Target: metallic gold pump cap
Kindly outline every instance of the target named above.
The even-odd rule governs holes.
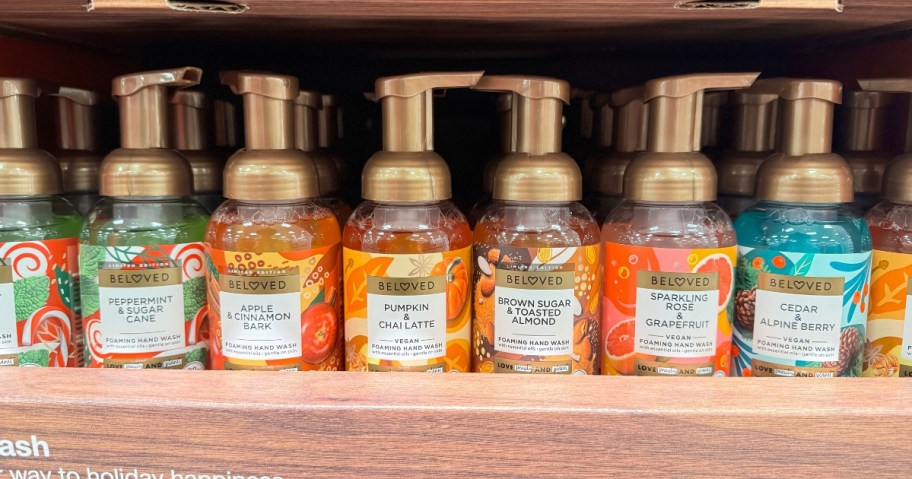
[[[376,97],[382,104],[383,126],[383,150],[374,154],[365,165],[362,175],[362,195],[364,199],[383,202],[408,202],[413,203],[443,201],[451,198],[451,178],[449,169],[445,161],[433,151],[433,89],[471,87],[479,80],[483,72],[450,72],[446,73],[423,73],[381,78],[375,81]]]
[[[639,155],[627,166],[624,178],[624,198],[630,200],[656,202],[702,202],[715,201],[717,194],[717,175],[712,163],[706,156],[699,152],[681,153],[666,153],[644,152]]]
[[[897,157],[892,161],[886,171],[884,178],[883,191],[882,195],[885,200],[904,203],[912,203],[912,154],[906,154]]]
[[[570,88],[566,81],[544,77],[508,76],[491,75],[482,77],[473,89],[482,91],[509,92],[513,93],[512,106],[513,127],[516,137],[516,152],[505,157],[497,167],[492,195],[494,199],[517,201],[576,201],[582,198],[582,176],[578,166],[572,158],[561,152],[561,131],[562,107],[570,100]]]
[[[180,88],[198,85],[202,75],[202,70],[193,66],[173,69],[143,72],[117,77],[112,81],[112,94],[117,98],[120,110],[121,140],[122,148],[115,150],[105,157],[100,169],[100,191],[101,196],[124,197],[169,197],[190,195],[193,191],[193,181],[192,170],[186,158],[176,151],[171,150],[170,131],[168,117],[168,88],[175,87]]]
[[[100,96],[92,91],[64,86],[60,86],[53,92],[48,94],[57,98],[56,112],[57,128],[56,147],[61,150],[72,150],[95,151],[97,147],[95,128],[95,108],[100,102]]]
[[[889,154],[878,151],[846,151],[842,156],[849,165],[853,174],[853,179],[854,191],[857,193],[880,193],[883,185],[884,175],[888,166],[891,162],[892,158]]]
[[[41,93],[35,81],[28,79],[0,77],[0,196],[54,195],[62,192],[61,172],[57,162],[50,154],[37,148],[37,140],[35,118],[35,100]]]
[[[722,111],[729,101],[729,92],[713,92],[704,94],[701,133],[701,148],[714,148],[719,146],[722,126]]]
[[[831,152],[834,106],[842,101],[842,85],[838,81],[828,80],[779,78],[759,80],[753,87],[752,91],[779,94],[780,122],[779,127],[780,141],[777,153],[764,162],[757,174],[756,197],[761,200],[800,203],[840,203],[851,202],[854,197],[852,172],[847,162],[840,156]]]
[[[626,88],[613,92],[610,97],[610,104],[615,113],[614,126],[614,147],[617,152],[628,153],[646,151],[649,121],[649,106],[644,101],[644,87],[640,85]]]
[[[797,158],[783,153],[776,153],[764,162],[757,173],[756,196],[758,200],[764,200],[795,203],[817,203],[824,204],[852,202],[854,198],[852,170],[841,156],[831,153],[807,154]]]
[[[626,170],[632,160],[639,155],[639,152],[623,152],[617,151],[608,154],[597,163],[593,171],[592,186],[595,191],[604,196],[614,196],[619,197],[623,195],[624,187],[624,178]]]
[[[717,167],[718,183],[718,195],[724,195],[754,197],[756,177],[760,167],[765,160],[772,155],[772,151],[729,151],[720,158]]]
[[[237,94],[244,95],[244,107],[246,149],[238,151],[228,160],[224,175],[224,196],[231,199],[246,201],[290,201],[316,197],[320,194],[318,172],[313,160],[309,155],[295,148],[294,109],[293,101],[299,96],[298,80],[290,76],[259,72],[239,71],[221,72],[220,80]]]
[[[362,196],[365,200],[389,202],[433,202],[446,200],[452,198],[450,171],[445,161],[434,151],[410,152],[401,152],[379,151],[370,158],[364,168],[362,175]]]
[[[608,148],[613,145],[614,127],[614,118],[615,114],[611,104],[611,93],[598,93],[593,95],[590,101],[591,107],[593,111],[593,130],[597,145],[602,148]]]
[[[99,189],[100,166],[103,160],[102,156],[89,151],[75,150],[64,150],[57,153],[56,157],[59,163],[63,179],[63,192],[68,193],[97,193]]]
[[[223,185],[223,173],[225,162],[216,154],[207,150],[187,150],[181,152],[189,162],[193,173],[193,184],[194,192],[198,194],[201,193],[218,192],[222,191]]]
[[[0,148],[0,196],[34,196],[55,195],[63,192],[60,168],[55,158],[45,151],[36,149],[8,148]]]
[[[715,169],[709,159],[699,152],[701,136],[704,90],[748,88],[760,73],[719,73],[715,74],[700,74],[661,78],[647,82],[644,87],[644,99],[649,105],[649,138],[646,151],[638,156],[628,165],[624,180],[624,198],[628,200],[655,202],[700,202],[715,201],[717,193],[717,177]]]

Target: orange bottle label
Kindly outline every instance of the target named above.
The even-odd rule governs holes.
[[[559,248],[500,247],[496,245],[475,244],[476,265],[473,338],[475,370],[480,372],[540,374],[593,374],[597,372],[596,354],[598,350],[601,291],[601,245]]]
[[[207,249],[209,261],[207,276],[210,307],[213,369],[298,370],[341,370],[343,366],[341,321],[340,243],[329,247],[302,251],[275,253],[255,253]]]
[[[471,247],[440,253],[412,254],[392,254],[368,253],[344,248],[344,261],[346,363],[349,371],[397,371],[468,372],[470,365],[469,347],[471,318],[469,279],[471,272]]]
[[[870,309],[867,322],[865,350],[864,354],[862,375],[868,377],[912,377],[912,307],[912,303],[909,299],[912,289],[908,287],[912,279],[912,254],[873,250],[870,295]]]
[[[0,242],[0,366],[76,367],[82,365],[82,358],[77,343],[81,336],[81,324],[78,320],[78,246],[75,238],[28,242]]]
[[[607,242],[605,246],[603,324],[602,373],[616,375],[665,375],[728,376],[730,369],[731,337],[731,300],[733,288],[733,265],[736,260],[737,248],[683,249],[642,247]]]

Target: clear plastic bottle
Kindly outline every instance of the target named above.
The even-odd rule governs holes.
[[[833,106],[841,100],[842,86],[834,80],[760,80],[752,89],[758,92],[779,94],[781,115],[779,151],[764,162],[757,174],[756,192],[758,203],[741,214],[736,222],[739,250],[736,284],[734,338],[734,372],[742,376],[809,376],[814,377],[857,376],[861,374],[865,327],[870,305],[870,286],[871,236],[863,219],[852,212],[853,186],[852,172],[845,160],[831,151]]]
[[[704,89],[748,88],[758,74],[708,74],[663,78],[647,82],[640,96],[650,109],[647,150],[631,161],[624,174],[624,201],[608,215],[602,228],[605,252],[603,318],[603,374],[648,376],[726,376],[730,374],[732,282],[737,251],[733,226],[727,214],[716,204],[717,176],[711,161],[702,153],[694,139],[700,137],[699,113],[718,108],[719,93],[704,101]]]
[[[343,231],[343,258],[346,293],[345,314],[346,366],[349,371],[467,372],[470,366],[471,264],[471,232],[467,220],[451,201],[451,177],[446,163],[433,149],[432,90],[436,88],[469,87],[479,80],[480,72],[461,73],[430,73],[381,78],[376,81],[376,92],[383,109],[384,148],[369,159],[362,174],[362,194],[365,201],[354,210]]]
[[[56,159],[48,153],[38,148],[35,117],[35,100],[39,95],[38,86],[34,80],[15,78],[0,78],[0,205],[0,356],[3,366],[75,367],[82,365],[82,331],[78,320],[80,312],[77,259],[77,240],[82,219],[72,204],[59,195],[63,194],[61,172]]]
[[[100,192],[103,198],[88,214],[80,236],[81,293],[88,366],[98,368],[163,369],[206,369],[208,361],[207,311],[203,239],[208,218],[203,207],[189,197],[193,192],[192,168],[184,157],[170,147],[167,114],[167,88],[197,85],[202,73],[198,68],[187,67],[177,69],[137,73],[113,79],[113,93],[120,105],[121,148],[110,153],[102,163],[100,171]]]
[[[560,120],[563,106],[569,99],[569,86],[563,80],[535,77],[484,76],[475,89],[511,92],[516,150],[499,163],[493,185],[493,201],[480,218],[474,230],[474,262],[477,266],[474,282],[473,335],[474,369],[479,372],[541,374],[593,374],[597,373],[598,328],[601,276],[598,225],[582,203],[582,178],[578,167],[572,158],[561,152]]]
[[[317,167],[306,153],[295,148],[293,121],[294,100],[299,97],[298,80],[288,76],[249,72],[221,72],[222,82],[244,97],[245,147],[230,158],[225,170],[225,197],[230,198],[213,213],[206,234],[209,269],[210,324],[213,340],[213,369],[276,370],[341,370],[344,366],[341,314],[342,301],[340,227],[333,213],[318,203],[319,181]],[[270,348],[259,347],[269,341]]]

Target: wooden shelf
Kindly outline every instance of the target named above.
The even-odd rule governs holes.
[[[679,476],[764,477],[800,476],[825,477],[874,477],[908,473],[912,454],[911,406],[912,381],[852,379],[835,380],[566,377],[491,375],[211,372],[2,369],[0,377],[5,390],[0,398],[0,421],[3,439],[36,436],[50,445],[51,459],[4,459],[0,467],[98,469],[122,467],[161,472],[172,468],[197,473],[223,470],[295,477],[314,475],[519,477],[639,475],[645,477]]]
[[[821,8],[784,9],[774,8],[681,9],[684,0],[361,0],[332,1],[310,0],[232,0],[250,8],[238,14],[184,12],[167,9],[164,0],[98,0],[99,8],[90,13],[86,7],[87,0],[4,0],[0,13],[0,26],[66,40],[101,45],[114,49],[161,42],[188,40],[251,40],[330,43],[367,42],[441,44],[491,43],[502,44],[582,44],[624,48],[667,42],[728,40],[747,41],[801,40],[854,36],[873,32],[909,29],[912,13],[907,0],[846,0],[844,13],[835,12],[836,0],[803,0],[801,5],[815,4]],[[162,8],[122,8],[127,4],[158,4]],[[735,2],[720,0],[718,4],[756,4],[758,0]]]

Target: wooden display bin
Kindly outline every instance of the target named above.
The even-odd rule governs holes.
[[[830,380],[567,377],[462,374],[404,374],[208,372],[0,369],[0,478],[97,479],[353,476],[590,477],[623,476],[662,477],[872,477],[907,476],[912,470],[912,381],[847,379]],[[313,79],[316,87],[345,89],[359,95],[380,74],[437,69],[487,68],[498,73],[518,72],[560,76],[587,88],[612,87],[627,77],[639,82],[653,76],[691,71],[762,70],[766,73],[835,78],[849,85],[859,76],[912,76],[912,4],[907,0],[749,0],[745,1],[627,0],[345,0],[234,0],[230,1],[126,0],[88,0],[5,0],[0,3],[0,76],[22,76],[105,91],[113,76],[145,68],[191,64],[215,68],[273,68]],[[890,145],[897,150],[904,146],[905,128],[892,128]],[[895,124],[906,121],[897,108]]]

